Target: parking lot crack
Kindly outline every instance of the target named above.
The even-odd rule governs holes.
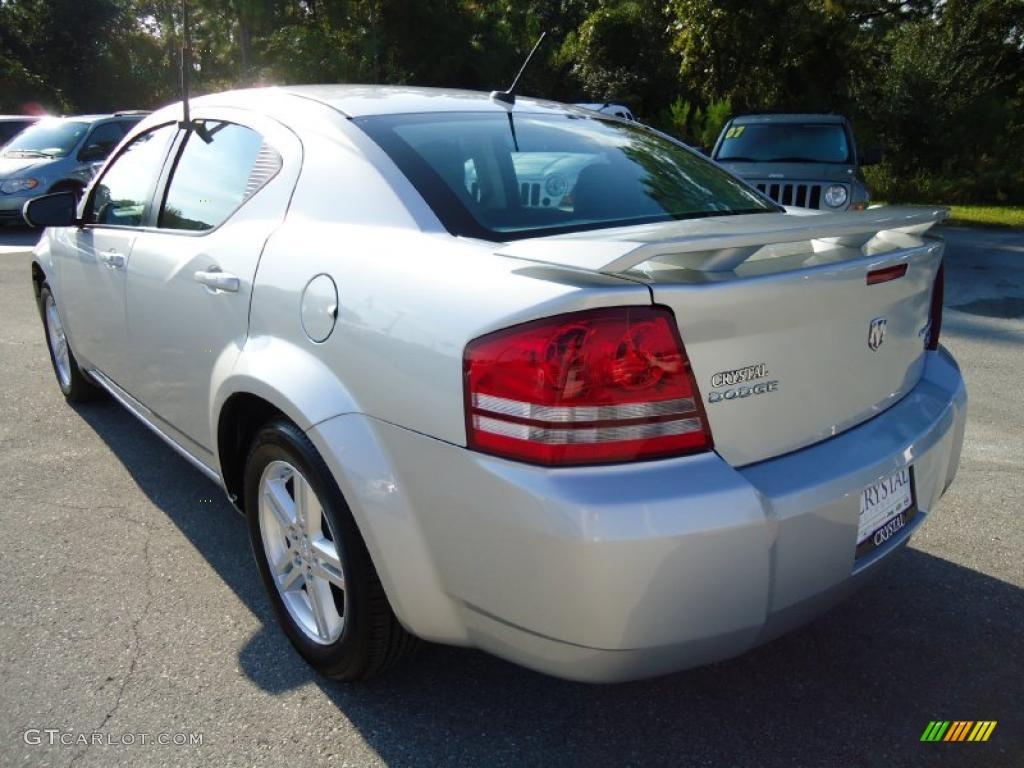
[[[128,513],[132,506],[128,504],[110,505],[79,504],[66,501],[56,501],[43,499],[38,502],[44,506],[50,506],[86,512],[92,512],[101,511],[109,513],[111,517],[116,517],[130,524],[137,525],[149,531],[154,527],[150,521],[134,517]],[[31,496],[31,491],[27,491],[22,494],[14,494],[16,498],[19,495],[27,497]]]
[[[139,627],[147,617],[153,602],[153,590],[152,581],[154,574],[150,551],[151,533],[147,526],[142,525],[146,533],[142,549],[144,574],[143,582],[145,599],[142,608],[130,626],[131,654],[127,670],[118,687],[117,694],[113,703],[93,732],[103,733],[106,727],[120,709],[127,689],[135,674],[142,651],[142,640]],[[71,768],[90,751],[91,742],[71,757],[66,768]]]

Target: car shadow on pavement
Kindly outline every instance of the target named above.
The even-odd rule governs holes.
[[[315,682],[388,765],[700,765],[771,766],[1018,765],[1024,750],[1024,715],[1020,702],[1024,673],[1024,590],[912,548],[898,554],[884,572],[848,601],[810,626],[732,660],[652,680],[606,686],[586,685],[546,677],[476,651],[431,645],[383,679],[361,684],[340,684],[315,675],[297,656],[276,624],[252,560],[244,522],[209,480],[185,462],[118,405],[100,403],[78,408],[80,415],[109,446],[148,497],[165,514],[263,625],[239,652],[240,667],[257,686],[273,695]],[[999,720],[988,744],[927,744],[919,740],[929,720]],[[197,494],[217,500],[197,509]]]
[[[955,345],[957,336],[995,344],[1018,346],[1024,342],[1024,328],[1020,322],[1024,316],[1024,230],[995,230],[946,227],[940,230],[946,241],[945,316],[943,320],[943,336]]]

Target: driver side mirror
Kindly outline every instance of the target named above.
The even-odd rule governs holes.
[[[80,161],[100,161],[106,158],[111,148],[108,144],[94,143],[86,146],[77,154]]]
[[[23,207],[22,216],[26,223],[31,227],[56,227],[71,226],[77,223],[77,195],[69,190],[45,195],[27,201]]]
[[[860,154],[860,166],[865,167],[879,164],[883,158],[883,152],[882,148],[878,146],[863,149]]]

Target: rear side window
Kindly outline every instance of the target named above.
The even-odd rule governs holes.
[[[196,131],[189,133],[169,183],[158,226],[167,229],[202,231],[214,229],[228,219],[242,204],[275,175],[281,164],[279,155],[264,142],[260,134],[246,127],[222,121],[204,121],[208,141]]]
[[[140,226],[144,220],[147,207],[152,199],[156,183],[162,169],[169,143],[177,129],[175,125],[166,125],[138,136],[124,148],[96,184],[85,213],[85,223],[120,226]]]

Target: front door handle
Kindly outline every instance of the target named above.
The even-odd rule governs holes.
[[[106,264],[109,268],[119,269],[124,267],[126,261],[124,255],[113,250],[100,253],[100,260]]]
[[[229,292],[238,292],[240,287],[240,281],[238,277],[232,274],[223,271],[218,267],[214,266],[205,271],[198,271],[194,273],[194,279],[199,283],[205,286],[212,291]]]

